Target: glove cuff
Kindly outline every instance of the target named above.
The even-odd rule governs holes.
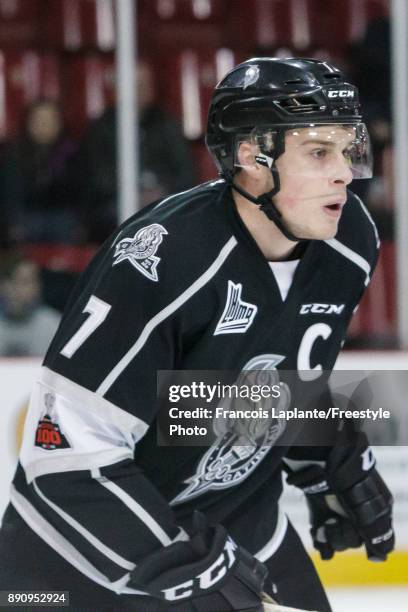
[[[366,476],[366,477],[345,491],[338,490],[338,496],[342,505],[346,505],[349,511],[360,526],[364,526],[369,525],[383,516],[389,515],[393,500],[392,496],[378,472],[373,468]]]
[[[331,491],[326,472],[320,465],[312,465],[297,472],[292,472],[287,479],[288,484],[294,485],[302,490],[305,495],[313,495],[317,494],[328,493]]]

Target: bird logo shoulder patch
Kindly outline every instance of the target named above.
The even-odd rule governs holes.
[[[228,282],[228,290],[226,302],[222,315],[218,322],[213,335],[241,333],[245,333],[252,324],[258,309],[256,305],[243,301],[241,297],[242,291],[242,283],[235,284],[230,279]]]
[[[163,236],[169,233],[162,225],[156,223],[139,229],[133,237],[121,239],[115,247],[114,260],[113,265],[116,265],[124,261],[128,261],[139,271],[150,280],[157,282],[158,278],[157,267],[161,258],[156,255],[157,249],[163,240]]]

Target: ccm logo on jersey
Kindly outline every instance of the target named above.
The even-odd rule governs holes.
[[[212,587],[224,577],[227,572],[232,566],[237,558],[234,551],[238,548],[231,538],[228,537],[223,550],[220,555],[210,567],[194,578],[183,583],[163,590],[165,599],[169,601],[174,601],[190,597],[193,595],[199,596],[204,591]]]
[[[337,304],[312,303],[310,304],[303,304],[300,309],[300,314],[304,315],[305,314],[333,314],[340,315],[343,311],[345,307],[345,304],[335,305]]]
[[[257,312],[257,306],[246,302],[241,299],[242,287],[242,283],[234,284],[230,279],[228,282],[228,291],[226,303],[224,310],[215,330],[213,335],[239,333],[245,333],[251,325]]]
[[[354,98],[354,91],[352,90],[330,90],[328,93],[328,97],[331,98]]]

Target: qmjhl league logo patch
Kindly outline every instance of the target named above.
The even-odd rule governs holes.
[[[66,449],[71,447],[52,414],[55,401],[55,396],[51,393],[46,393],[44,397],[46,412],[40,420],[37,427],[35,435],[35,446],[47,450]]]
[[[224,310],[218,322],[213,335],[243,333],[245,333],[252,324],[258,309],[256,305],[243,301],[241,297],[242,291],[242,283],[234,284],[230,279],[228,282],[228,293]]]

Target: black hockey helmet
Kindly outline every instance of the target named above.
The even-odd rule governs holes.
[[[206,138],[206,144],[221,174],[239,191],[232,179],[238,168],[236,153],[240,142],[255,137],[260,149],[255,161],[270,168],[274,178],[274,187],[272,191],[256,199],[241,191],[244,196],[260,206],[290,239],[295,239],[281,222],[280,216],[272,201],[272,197],[280,190],[280,179],[275,163],[285,149],[285,133],[291,129],[329,124],[351,126],[356,134],[356,145],[350,153],[350,165],[355,178],[368,178],[372,175],[369,138],[361,117],[358,92],[357,88],[348,82],[342,71],[327,62],[313,59],[285,58],[253,58],[233,68],[215,88],[209,110]],[[264,139],[263,134],[269,134]]]
[[[236,136],[249,135],[253,129],[273,126],[285,128],[302,125],[336,123],[359,124],[361,120],[357,88],[347,82],[343,73],[331,64],[319,60],[290,58],[286,59],[264,58],[253,58],[239,65],[230,71],[215,88],[209,110],[206,143],[221,172],[234,171],[234,142]]]

